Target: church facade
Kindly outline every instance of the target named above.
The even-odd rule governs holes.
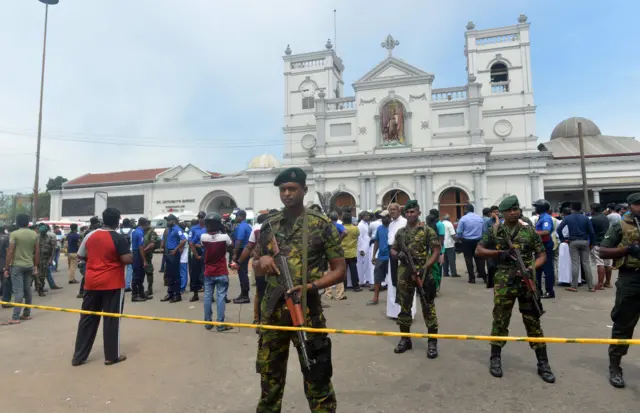
[[[104,196],[127,217],[153,216],[184,211],[229,212],[236,207],[258,210],[281,207],[279,197],[271,182],[282,169],[291,166],[301,166],[308,174],[307,204],[316,203],[326,208],[351,207],[356,211],[382,209],[392,202],[404,203],[409,199],[417,199],[425,212],[434,207],[456,220],[462,215],[462,205],[471,202],[479,213],[483,207],[496,205],[508,195],[517,194],[524,211],[531,211],[534,200],[547,197],[554,206],[561,201],[582,200],[577,124],[581,123],[585,132],[587,164],[591,201],[624,199],[626,194],[640,189],[640,143],[633,138],[603,136],[597,126],[586,118],[572,118],[562,121],[554,131],[549,142],[538,144],[530,52],[530,26],[525,15],[519,15],[516,25],[480,30],[470,21],[465,30],[466,84],[443,88],[434,88],[435,75],[398,58],[399,42],[389,35],[381,44],[385,59],[352,84],[353,92],[348,97],[343,79],[344,65],[329,40],[322,51],[295,54],[288,45],[283,56],[284,74],[283,154],[281,160],[266,154],[253,159],[246,170],[233,174],[214,174],[194,165],[147,170],[85,175],[67,182],[61,190],[51,192],[51,219],[86,220],[95,213],[94,198]]]

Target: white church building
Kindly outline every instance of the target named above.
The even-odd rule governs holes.
[[[530,26],[525,15],[520,15],[516,25],[479,31],[471,21],[466,25],[464,54],[466,58],[467,83],[456,87],[434,88],[436,76],[399,58],[399,42],[390,35],[381,43],[387,57],[353,84],[353,94],[344,88],[343,75],[345,66],[329,41],[321,51],[296,54],[287,46],[284,57],[284,149],[281,160],[266,154],[253,159],[246,170],[228,176],[212,173],[193,165],[147,170],[85,175],[67,182],[60,191],[52,192],[50,219],[84,220],[101,211],[93,211],[95,192],[108,194],[108,204],[119,208],[125,216],[135,217],[185,211],[227,212],[236,207],[258,210],[281,207],[278,192],[271,184],[282,168],[296,165],[308,171],[308,203],[320,203],[326,208],[351,206],[357,210],[375,210],[395,201],[402,203],[416,198],[424,210],[435,208],[452,216],[452,221],[461,216],[463,203],[472,202],[478,212],[485,206],[497,205],[507,195],[517,194],[525,211],[530,211],[532,202],[545,197],[554,205],[562,201],[582,199],[577,123],[583,124],[588,183],[592,201],[622,202],[628,193],[640,190],[640,143],[633,138],[603,136],[598,127],[588,119],[571,118],[559,123],[548,142],[540,143],[536,130],[536,108],[532,83]]]

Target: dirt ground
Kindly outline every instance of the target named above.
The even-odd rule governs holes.
[[[255,373],[256,335],[250,328],[223,333],[205,330],[203,326],[166,323],[154,321],[123,320],[121,324],[121,351],[129,357],[124,363],[108,367],[103,365],[102,338],[99,334],[87,364],[72,368],[71,360],[79,315],[33,310],[33,320],[17,325],[0,327],[0,383],[1,411],[9,413],[106,412],[152,412],[156,413],[205,412],[254,413],[259,395],[259,376]],[[494,379],[488,372],[489,343],[474,341],[440,341],[440,357],[434,360],[426,359],[426,341],[414,340],[414,349],[402,355],[393,354],[396,338],[335,335],[333,339],[334,386],[337,394],[339,412],[509,412],[629,412],[637,410],[640,402],[640,348],[633,346],[624,361],[627,389],[617,391],[608,384],[607,346],[601,345],[553,344],[549,346],[550,361],[557,378],[556,385],[546,384],[537,377],[535,355],[526,343],[508,343],[503,352],[504,378]],[[611,329],[610,313],[615,290],[569,293],[559,287],[556,300],[545,301],[547,313],[542,317],[545,335],[560,337],[609,337]],[[471,285],[464,278],[444,279],[441,294],[436,302],[441,333],[489,334],[491,326],[492,292],[481,284]],[[394,321],[385,317],[385,293],[378,307],[366,307],[370,292],[349,293],[346,301],[330,301],[326,314],[329,327],[397,331]],[[164,290],[160,281],[154,300],[144,303],[125,302],[125,313],[183,318],[203,319],[202,302],[160,303]],[[288,378],[283,405],[283,412],[308,412],[298,360],[290,357]],[[34,299],[35,304],[79,308],[81,300],[76,298],[78,285],[67,285],[67,269],[64,261],[54,278],[65,288]],[[252,305],[228,304],[227,321],[252,322]],[[511,335],[525,335],[521,319],[516,309],[511,322]],[[235,297],[239,290],[238,278],[231,278],[229,298]],[[422,316],[418,315],[413,331],[425,332]],[[10,309],[0,309],[0,319],[10,319]],[[458,268],[465,268],[459,256]]]

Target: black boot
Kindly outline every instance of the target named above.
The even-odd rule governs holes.
[[[429,339],[428,344],[427,353],[427,357],[430,359],[434,359],[438,357],[438,354],[437,339]]]
[[[146,300],[146,298],[144,296],[136,295],[132,297],[131,301],[134,302],[145,302]]]
[[[610,376],[609,380],[611,385],[616,388],[624,388],[625,384],[623,376],[623,371],[620,365],[621,361],[621,356],[609,356],[610,360],[609,371]]]
[[[412,349],[412,342],[410,338],[408,337],[401,337],[401,338],[398,344],[394,350],[394,353],[398,354],[402,354],[408,350]],[[410,331],[410,327],[400,326],[400,332],[405,333],[409,333]]]
[[[38,291],[38,295],[41,297],[47,296],[46,295],[44,291],[44,289],[39,289]]]
[[[490,374],[495,377],[500,378],[503,376],[503,372],[501,362],[501,347],[496,345],[491,345],[490,368]]]
[[[535,350],[536,356],[538,361],[537,366],[537,371],[542,380],[548,383],[555,383],[556,378],[552,372],[549,364],[548,359],[546,347],[542,347]]]
[[[198,301],[199,299],[198,292],[196,292],[198,291],[194,292],[192,297],[191,297],[189,301],[192,302]]]

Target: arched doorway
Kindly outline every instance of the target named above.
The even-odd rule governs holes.
[[[234,198],[228,193],[226,191],[218,190],[210,193],[204,198],[201,204],[201,210],[202,210],[208,213],[213,212],[220,214],[232,213],[234,208],[238,207],[236,202]]]
[[[398,189],[394,189],[389,191],[383,196],[382,201],[382,210],[387,209],[391,203],[397,203],[402,207],[408,202],[410,198],[408,194],[402,190]]]
[[[334,194],[331,198],[330,204],[330,208],[332,211],[334,210],[340,213],[345,212],[351,212],[352,216],[354,216],[356,209],[356,202],[354,197],[350,193],[341,191]]]
[[[469,195],[463,190],[452,186],[440,194],[439,205],[440,216],[449,215],[451,219],[451,222],[456,222],[464,215],[463,208],[465,204],[469,203]]]

